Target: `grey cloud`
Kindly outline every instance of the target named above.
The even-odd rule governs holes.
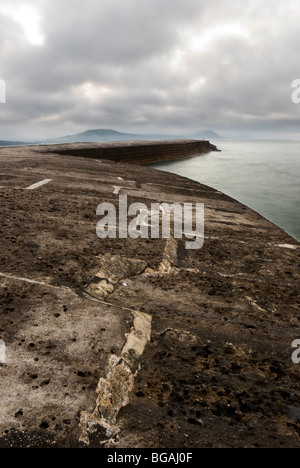
[[[275,133],[279,131],[295,133],[299,119],[299,108],[291,103],[291,84],[298,74],[298,46],[300,13],[296,1],[292,0],[285,6],[278,0],[257,1],[191,0],[89,0],[85,2],[61,0],[32,0],[31,5],[37,8],[41,16],[41,28],[46,40],[43,45],[33,45],[27,41],[21,28],[12,17],[2,14],[0,18],[2,27],[0,56],[1,60],[0,76],[7,81],[7,105],[1,105],[2,123],[0,139],[6,139],[7,135],[47,137],[93,128],[110,127],[126,131],[155,131],[190,132],[202,128],[211,128],[220,132],[245,131]],[[93,100],[84,94],[83,83],[90,83],[100,90]],[[4,0],[4,6],[12,3]],[[198,42],[191,43],[193,36]]]

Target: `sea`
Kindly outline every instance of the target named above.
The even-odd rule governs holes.
[[[300,186],[299,182],[300,170],[300,141],[294,140],[241,140],[221,139],[213,142],[220,151],[197,155],[191,158],[173,162],[152,164],[154,168],[186,177],[221,191],[251,208],[284,230],[300,242]]]

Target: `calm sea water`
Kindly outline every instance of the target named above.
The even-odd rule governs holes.
[[[300,141],[266,140],[219,140],[214,142],[222,152],[213,152],[188,159],[169,163],[156,164],[151,167],[184,176],[217,189],[225,193],[248,206],[279,226],[295,238],[300,241],[300,186],[299,182],[300,170]]]

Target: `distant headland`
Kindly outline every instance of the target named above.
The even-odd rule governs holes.
[[[16,146],[52,144],[83,143],[103,142],[120,141],[140,141],[145,140],[149,141],[183,139],[189,139],[212,140],[221,138],[222,137],[215,132],[208,130],[201,131],[191,134],[174,135],[153,133],[149,134],[143,133],[144,134],[127,133],[121,132],[111,129],[96,129],[92,130],[88,130],[84,132],[60,137],[41,140],[33,140],[25,142],[23,141],[18,141],[0,140],[0,146]]]

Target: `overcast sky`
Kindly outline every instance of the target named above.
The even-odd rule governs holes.
[[[300,105],[292,102],[292,82],[300,76],[300,0],[29,0],[0,0],[0,76],[6,83],[6,104],[0,104],[0,139],[43,138],[60,136],[97,128],[107,128],[138,133],[148,132],[191,133],[203,129],[211,129],[225,136],[249,135],[256,137],[289,137],[300,138]]]

